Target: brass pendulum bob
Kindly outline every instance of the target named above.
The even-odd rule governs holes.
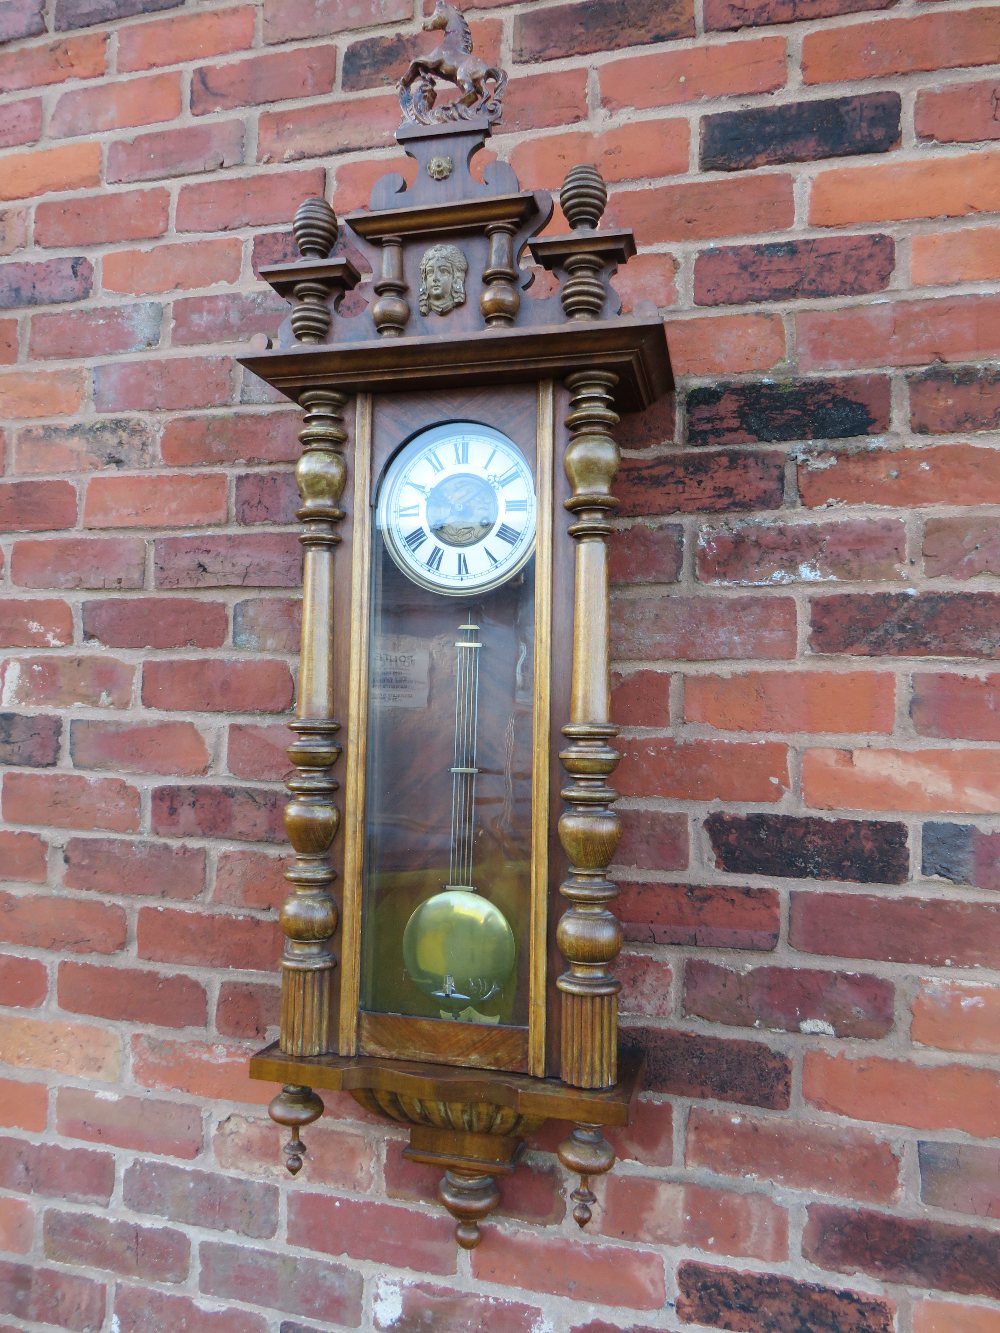
[[[403,956],[407,974],[416,986],[439,1005],[443,1015],[487,1022],[496,1021],[479,1013],[477,1008],[499,995],[515,970],[516,948],[512,928],[499,908],[478,894],[472,882],[472,870],[478,710],[479,643],[476,624],[466,623],[460,626],[461,639],[456,642],[457,662],[455,742],[451,772],[453,777],[451,854],[448,885],[416,908],[408,921],[403,934]]]

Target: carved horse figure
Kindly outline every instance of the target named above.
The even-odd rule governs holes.
[[[402,109],[407,117],[426,123],[469,117],[484,111],[493,119],[499,118],[501,94],[507,81],[507,74],[497,67],[488,66],[484,60],[474,54],[470,28],[462,14],[444,0],[437,0],[433,13],[423,24],[424,31],[444,30],[444,37],[439,46],[429,54],[415,58],[398,84]],[[461,95],[448,105],[434,110],[435,90],[434,75],[461,89]],[[495,85],[491,95],[486,88],[487,79]]]

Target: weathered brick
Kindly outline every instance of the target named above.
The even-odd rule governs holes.
[[[367,1193],[371,1191],[374,1168],[375,1144],[359,1131],[359,1126],[350,1127],[348,1120],[366,1114],[348,1097],[328,1092],[327,1096],[344,1118],[336,1122],[328,1115],[312,1126],[309,1147],[310,1180],[314,1185],[325,1184],[337,1189]],[[214,1129],[213,1144],[216,1159],[222,1167],[230,1171],[255,1175],[266,1174],[279,1181],[284,1170],[280,1152],[281,1130],[263,1112],[256,1117],[246,1114],[223,1114]]]
[[[687,721],[706,724],[720,729],[755,732],[892,732],[895,718],[895,677],[887,672],[831,672],[761,671],[725,676],[687,675],[684,687],[684,716]]]
[[[688,837],[686,816],[647,810],[623,810],[619,811],[623,826],[622,837],[615,854],[615,863],[637,868],[665,870],[686,868],[688,856]]]
[[[264,0],[264,40],[270,44],[302,38],[331,35],[367,27],[392,23],[401,20],[408,20],[413,16],[409,0]]]
[[[187,1275],[191,1243],[182,1232],[166,1228],[147,1228],[133,1223],[49,1209],[43,1218],[43,1235],[45,1255],[61,1263],[106,1269],[124,1275],[162,1281],[182,1281]]]
[[[695,35],[693,7],[685,0],[674,0],[652,9],[633,0],[591,0],[585,13],[574,5],[562,5],[547,13],[527,11],[516,16],[514,30],[514,58],[519,61],[536,61],[664,41]]]
[[[120,306],[114,309],[97,309],[34,315],[32,319],[28,353],[37,358],[80,358],[140,351],[156,346],[159,342],[162,307],[152,301]]]
[[[1000,138],[1000,124],[997,120],[994,101],[996,85],[993,79],[981,82],[960,84],[942,89],[926,89],[918,92],[915,108],[915,127],[918,138],[946,143],[987,141]],[[976,64],[988,60],[988,52],[982,48],[976,54],[976,58],[963,63]],[[989,11],[979,11],[985,16]]]
[[[68,1012],[86,1014],[115,1021],[171,1027],[204,1026],[207,1018],[207,1000],[203,986],[192,978],[183,975],[165,976],[151,969],[119,968],[82,963],[62,962],[58,972],[58,999],[60,1007]]]
[[[236,520],[241,526],[252,526],[266,523],[281,524],[292,524],[302,503],[293,472],[273,471],[269,473],[256,473],[238,477],[236,483],[234,508]]]
[[[249,533],[203,537],[176,537],[157,539],[154,545],[155,584],[160,588],[237,587],[247,584],[257,587],[295,587],[300,583],[301,549],[295,534]]]
[[[101,769],[129,772],[187,775],[202,773],[208,768],[209,755],[204,738],[190,722],[108,722],[78,719],[71,723],[70,751],[76,768]]]
[[[45,706],[64,707],[78,706],[126,708],[131,699],[135,667],[112,658],[84,656],[56,657],[46,655],[38,658],[19,658],[0,663],[3,697],[8,704],[21,704],[33,707]]]
[[[938,1300],[919,1301],[914,1307],[913,1320],[914,1333],[993,1333],[996,1321],[996,1307],[972,1306]]]
[[[899,1194],[901,1166],[900,1153],[888,1142],[862,1130],[784,1119],[754,1119],[746,1115],[712,1111],[696,1107],[688,1114],[686,1165],[706,1167],[715,1173],[742,1180],[749,1178],[805,1191],[891,1204]]]
[[[695,301],[703,305],[738,304],[746,302],[779,301],[841,295],[860,295],[885,289],[896,263],[892,237],[877,235],[829,239],[824,238],[722,248],[704,252],[696,257],[694,276]]]
[[[104,72],[109,35],[105,33],[94,33],[0,53],[0,84],[8,91],[47,85],[78,78],[82,79],[98,77]]]
[[[68,604],[59,599],[0,599],[0,647],[59,647],[71,643],[73,638],[72,613]]]
[[[925,284],[931,285],[986,281],[1000,276],[1000,228],[991,227],[973,228],[952,232],[932,233],[914,237],[911,246],[911,278],[914,285]],[[1000,121],[994,121],[998,137],[1000,137]]]
[[[776,1274],[736,1272],[686,1260],[679,1266],[677,1312],[683,1320],[748,1333],[797,1333],[808,1328],[809,1333],[891,1333],[894,1326],[894,1305],[884,1299],[847,1290],[838,1290]]]
[[[951,445],[931,445],[917,449],[871,447],[861,451],[811,452],[799,462],[798,477],[799,495],[805,505],[813,507],[835,504],[859,504],[904,507],[941,504],[970,505],[1000,502],[1000,451],[959,444]]]
[[[666,320],[665,327],[670,345],[673,370],[678,375],[722,377],[756,371],[769,371],[784,361],[787,354],[784,325],[775,312],[732,314],[714,311],[700,316]]]
[[[625,660],[672,659],[692,661],[755,658],[792,658],[795,653],[795,607],[790,598],[751,596],[722,599],[706,596],[658,596],[615,601],[612,623],[614,657]]]
[[[0,958],[0,1002],[9,1007],[36,1008],[46,999],[48,989],[48,975],[44,963],[39,959],[5,955]]]
[[[79,246],[92,243],[94,237],[99,236],[107,243],[153,238],[164,235],[168,224],[169,195],[165,189],[154,188],[149,190],[103,191],[98,195],[77,197],[43,202],[36,207],[34,235],[36,243],[43,246]]]
[[[1000,1052],[1000,987],[934,978],[922,980],[912,1005],[911,1037],[914,1043],[941,1049],[993,1055]]]
[[[800,892],[791,896],[789,939],[794,948],[823,955],[925,964],[935,966],[996,967],[1000,958],[1000,908],[992,904],[915,897],[884,899],[875,896]]]
[[[9,881],[21,880],[33,883],[45,883],[47,876],[47,860],[48,846],[41,837],[35,834],[16,830],[0,830],[0,880]]]
[[[80,901],[35,892],[24,897],[0,892],[3,915],[0,925],[0,937],[7,942],[34,948],[80,953],[113,954],[123,949],[126,938],[126,920],[121,908],[110,904]]]
[[[54,530],[74,526],[76,519],[76,492],[71,483],[63,481],[20,481],[0,482],[0,527],[9,532]]]
[[[274,1236],[278,1219],[278,1192],[275,1186],[263,1183],[229,1179],[207,1171],[196,1171],[159,1162],[134,1161],[124,1172],[123,1197],[126,1206],[138,1212],[152,1214],[177,1222],[262,1239]]]
[[[142,468],[153,461],[153,432],[145,421],[124,417],[62,425],[46,424],[20,429],[15,436],[13,470],[21,474],[90,471],[105,468]]]
[[[72,137],[173,120],[182,113],[181,75],[176,72],[103,83],[97,86],[77,88],[62,94],[56,103],[49,122],[49,134],[56,137]]]
[[[324,1321],[334,1321],[355,1327],[361,1324],[363,1275],[343,1265],[221,1242],[202,1242],[200,1288],[206,1294],[243,1300],[248,1290],[253,1290],[255,1301],[265,1307]]]
[[[105,829],[118,832],[135,832],[139,825],[139,792],[134,786],[116,778],[93,778],[67,773],[36,774],[8,772],[4,778],[3,795],[3,813],[8,820],[30,824],[44,823],[62,827],[86,829]]]
[[[28,1202],[15,1198],[6,1198],[0,1201],[0,1245],[5,1252],[16,1254],[28,1254],[32,1248],[34,1228],[34,1210]]]
[[[491,1328],[503,1329],[505,1333],[530,1333],[542,1325],[544,1316],[538,1308],[520,1302],[484,1294],[453,1290],[427,1282],[405,1281],[389,1274],[377,1277],[373,1330],[386,1330],[424,1327],[446,1329],[451,1333],[474,1333]],[[528,1173],[520,1173],[521,1179]]]
[[[13,1137],[0,1137],[0,1177],[4,1189],[27,1195],[48,1196],[79,1203],[108,1204],[114,1186],[114,1160],[111,1154],[88,1149],[70,1148],[50,1143],[29,1145]]]
[[[116,1326],[122,1329],[138,1330],[144,1323],[168,1333],[266,1333],[267,1325],[264,1316],[252,1313],[245,1308],[218,1309],[214,1301],[212,1309],[207,1309],[188,1296],[147,1286],[134,1286],[118,1281],[114,1287],[114,1318]]]
[[[65,866],[65,884],[67,888],[103,893],[167,897],[184,899],[198,896],[205,885],[205,852],[200,849],[163,843],[119,839],[77,837],[68,839],[63,850]]]
[[[228,771],[238,778],[261,781],[283,781],[289,774],[291,763],[287,756],[287,750],[294,736],[284,724],[265,725],[233,724],[229,728],[226,755]]]
[[[58,1090],[56,1102],[56,1128],[62,1137],[112,1145],[147,1154],[161,1153],[183,1158],[193,1158],[202,1150],[203,1134],[200,1107],[191,1104],[104,1092],[98,1093],[83,1088],[63,1087]]]
[[[268,105],[291,98],[328,97],[333,90],[337,64],[337,47],[332,44],[295,49],[290,52],[274,52],[217,65],[200,64],[193,70],[191,90],[191,111],[196,115],[260,104]],[[352,86],[345,81],[345,90]]]
[[[20,101],[7,104],[4,109],[4,120],[0,128],[0,147],[7,148],[38,142],[42,131],[42,98],[27,98]]]
[[[777,945],[780,917],[778,894],[774,890],[765,888],[647,883],[628,881],[620,886],[621,891],[616,903],[616,913],[622,921],[626,940],[635,942],[752,950],[771,950]]]
[[[139,909],[137,927],[137,953],[139,958],[173,964],[180,963],[198,966],[266,971],[275,967],[280,949],[280,933],[277,921],[157,906],[144,906]]]
[[[181,475],[155,477],[96,477],[87,482],[82,521],[90,529],[137,527],[192,527],[223,524],[227,517],[227,480],[223,475],[210,474]]]
[[[630,727],[666,728],[669,724],[670,718],[669,696],[670,672],[640,669],[626,672],[612,671],[612,716],[617,724]]]
[[[887,377],[867,376],[828,380],[814,379],[785,380],[778,383],[738,383],[693,388],[687,395],[688,442],[697,445],[726,445],[776,441],[834,439],[877,434],[889,429],[890,387]]]
[[[925,812],[1000,813],[1000,751],[988,749],[935,749],[913,750],[868,748],[845,750],[823,748],[805,751],[802,763],[802,787],[805,803],[821,809],[912,810]]]
[[[286,663],[277,661],[213,660],[192,660],[178,659],[150,661],[144,665],[142,695],[146,707],[192,711],[247,712],[283,712],[291,702],[293,689],[291,676]]]
[[[292,653],[298,652],[301,638],[301,605],[298,600],[276,597],[266,597],[237,602],[233,612],[233,648],[267,652]]]
[[[189,786],[163,786],[154,790],[152,801],[152,824],[154,833],[176,837],[220,837],[245,841],[285,842],[282,814],[284,801],[282,793],[258,788],[202,784]]]
[[[167,18],[124,27],[118,31],[117,69],[122,72],[141,70],[162,65],[184,63],[249,47],[253,38],[254,10],[252,5],[237,5],[227,9],[183,15],[174,14]]]
[[[222,646],[227,635],[227,615],[224,603],[198,601],[192,598],[163,596],[97,600],[83,602],[83,633],[85,641],[96,641],[111,647],[137,648],[148,647],[160,649],[188,647],[215,648]]]
[[[784,104],[708,115],[702,121],[700,163],[702,170],[738,171],[778,163],[811,161],[824,158],[888,152],[900,144],[901,97],[896,91],[874,93]]]
[[[905,572],[906,532],[903,522],[893,519],[859,519],[828,523],[771,524],[761,520],[735,521],[723,527],[702,527],[697,534],[696,573],[699,580],[710,583],[765,587],[797,582],[898,580]]]
[[[915,17],[896,18],[889,16],[875,21],[806,33],[802,53],[803,80],[807,83],[877,78],[923,71],[992,63],[1000,31],[1000,12],[995,7],[962,10],[954,14],[927,12]]]
[[[388,147],[399,117],[398,99],[393,96],[322,102],[316,105],[262,112],[259,123],[258,162],[287,162],[367,148]]]
[[[511,79],[505,91],[504,108],[504,125],[507,132],[517,133],[529,129],[576,124],[588,117],[587,72],[584,68],[546,71],[533,70],[524,77]]]
[[[28,767],[48,767],[54,765],[58,760],[62,721],[59,717],[0,712],[0,764]]]
[[[20,1321],[39,1322],[76,1333],[98,1333],[104,1322],[106,1302],[106,1285],[88,1277],[42,1266],[37,1263],[19,1263],[0,1259],[0,1307]]]
[[[222,850],[219,855],[214,891],[212,896],[213,902],[233,906],[264,909],[279,907],[288,892],[283,876],[286,860],[263,851],[235,850]]]
[[[925,522],[922,549],[925,573],[930,578],[948,578],[963,579],[1000,573],[1000,534],[995,521],[984,518],[953,517],[941,519],[929,519]]]
[[[66,369],[36,371],[8,371],[0,379],[0,408],[11,419],[75,414],[81,407],[85,396],[86,385],[83,371]]]
[[[300,451],[297,437],[301,422],[299,414],[293,411],[259,413],[223,413],[192,417],[172,417],[165,424],[161,447],[164,463],[177,467],[242,463],[292,462],[298,458]]]
[[[937,876],[983,889],[1000,889],[1000,832],[981,831],[972,826],[952,823],[927,823],[923,829],[923,854],[922,873],[926,876]]]
[[[172,342],[176,346],[210,343],[240,342],[261,333],[271,336],[276,334],[281,323],[287,315],[287,304],[272,293],[253,293],[246,295],[231,294],[184,298],[174,301],[172,308],[173,323]]]
[[[108,151],[107,180],[111,183],[155,180],[219,170],[237,165],[243,161],[244,143],[244,128],[241,122],[234,120],[186,126],[182,128],[146,133],[112,143]]]
[[[610,551],[610,574],[613,582],[623,584],[675,582],[679,576],[682,558],[683,529],[677,524],[652,525],[647,523],[638,523],[619,533],[612,539]]]
[[[850,369],[871,364],[913,366],[934,359],[953,361],[994,356],[1000,351],[1000,298],[992,295],[894,303],[889,302],[837,311],[802,311],[796,318],[801,364],[808,369]]]
[[[685,967],[683,1013],[721,1024],[843,1037],[876,1038],[885,1036],[893,1026],[894,987],[891,982],[869,975],[774,966],[735,969],[699,959],[689,959]]]
[[[215,1014],[215,1026],[217,1031],[224,1036],[263,1040],[270,1029],[277,1030],[280,1019],[280,987],[272,983],[224,983],[220,988]]]
[[[761,1193],[736,1193],[704,1186],[614,1174],[608,1178],[601,1227],[602,1234],[643,1244],[689,1246],[711,1254],[722,1254],[778,1262],[788,1256],[788,1220],[786,1210]]]
[[[630,1027],[622,1030],[625,1047],[645,1051],[647,1062],[646,1089],[684,1097],[709,1098],[775,1109],[785,1109],[789,1106],[791,1083],[791,1063],[785,1056],[757,1042],[660,1029]]]
[[[0,16],[0,44],[45,33],[46,27],[44,12],[45,7],[44,0],[11,0]]]
[[[200,1100],[209,1099],[267,1104],[273,1095],[273,1089],[249,1078],[246,1068],[251,1049],[245,1046],[228,1046],[219,1041],[209,1043],[193,1041],[189,1036],[173,1039],[151,1034],[139,1034],[131,1040],[134,1079],[139,1085],[173,1093],[180,1091]],[[259,1299],[259,1287],[252,1283],[255,1299]]]
[[[706,817],[705,824],[718,867],[734,873],[778,875],[786,877],[853,880],[863,883],[903,883],[907,877],[909,862],[906,827],[901,823],[839,819],[833,820],[794,815],[762,814],[740,815],[717,812]]]
[[[788,789],[787,746],[776,742],[745,743],[703,740],[677,741],[673,739],[644,738],[619,743],[623,759],[616,773],[616,786],[624,796],[704,801],[780,801]]]
[[[784,460],[776,451],[728,451],[702,452],[625,458],[616,479],[615,490],[624,516],[686,512],[724,512],[735,510],[779,508],[783,502]]]
[[[931,434],[1000,429],[1000,372],[991,366],[977,367],[955,367],[936,366],[909,378],[912,429],[918,432]]]
[[[8,309],[71,302],[85,299],[91,292],[93,284],[93,264],[85,257],[66,257],[36,263],[24,262],[10,262],[0,266],[0,309]]]
[[[238,279],[242,260],[242,246],[234,238],[216,238],[211,240],[163,244],[152,249],[115,251],[105,256],[102,268],[102,284],[105,291],[142,294],[161,294],[180,289],[190,289],[234,282]],[[199,405],[182,403],[178,406]]]
[[[812,598],[810,649],[816,653],[844,653],[854,656],[947,656],[992,659],[1000,657],[1000,596],[990,593],[874,593]]]
[[[223,405],[230,397],[230,361],[223,357],[204,357],[195,359],[170,358],[102,364],[93,369],[95,404],[98,410],[110,412],[134,410],[147,411],[154,404],[161,410]]]
[[[962,1144],[925,1141],[918,1144],[921,1187],[920,1198],[926,1204],[976,1216],[995,1218],[1000,1205],[1000,1190],[997,1185],[1000,1156],[994,1148],[972,1144]]]
[[[664,1299],[664,1278],[660,1256],[644,1249],[580,1244],[570,1240],[495,1231],[491,1234],[492,1245],[487,1252],[481,1248],[472,1256],[473,1277],[505,1286],[573,1296],[576,1300],[592,1304],[608,1304],[635,1309],[659,1309]]]

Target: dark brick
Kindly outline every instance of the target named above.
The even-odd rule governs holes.
[[[814,653],[844,653],[857,656],[949,656],[992,659],[1000,658],[1000,593],[949,593],[909,595],[904,593],[850,594],[834,597],[820,597],[812,599],[810,648]]]
[[[746,586],[772,586],[810,580],[882,581],[899,579],[906,562],[906,531],[902,523],[894,519],[859,519],[825,523],[774,524],[759,520],[736,521],[724,526],[700,529],[697,538],[696,573],[699,581]]]
[[[780,508],[783,502],[784,458],[778,452],[721,451],[704,454],[672,454],[653,457],[625,458],[615,482],[614,491],[620,502],[620,513],[624,516],[671,514],[679,512],[721,512]]]
[[[621,885],[615,907],[624,929],[625,939],[631,942],[768,951],[777,947],[780,923],[780,906],[778,892],[768,888],[674,884],[636,883],[631,881]]]
[[[973,367],[952,367],[936,366],[909,379],[911,424],[914,431],[931,434],[946,434],[1000,429],[1000,369],[993,366]]]
[[[622,836],[614,857],[615,863],[624,866],[647,869],[670,870],[682,869],[688,864],[688,842],[687,817],[683,814],[653,810],[623,810],[619,811],[622,822]]]
[[[182,7],[186,0],[56,0],[54,27],[56,31],[109,23],[128,17]]]
[[[918,1147],[921,1186],[920,1199],[926,1204],[972,1215],[995,1219],[1000,1215],[1000,1154],[997,1149],[978,1144],[920,1141]]]
[[[517,15],[514,27],[514,60],[530,62],[660,42],[695,35],[693,5],[690,0],[666,0],[654,6],[642,0],[588,0],[587,5],[569,4],[536,11],[529,10]]]
[[[204,785],[164,785],[154,790],[152,800],[152,824],[154,833],[177,837],[220,837],[248,841],[284,842],[283,793],[251,787]]]
[[[679,1294],[676,1311],[683,1320],[742,1333],[893,1333],[895,1308],[887,1301],[851,1291],[837,1290],[774,1274],[736,1272],[686,1260],[679,1266],[677,1275]]]
[[[688,443],[696,445],[722,445],[801,440],[840,439],[881,433],[890,427],[890,383],[886,377],[860,376],[829,380],[798,379],[775,383],[742,383],[700,387],[690,390],[687,399]]]
[[[888,235],[837,237],[718,248],[697,255],[694,274],[695,301],[701,306],[865,294],[885,289],[895,265],[894,240]]]
[[[0,713],[0,764],[36,767],[46,767],[57,763],[62,723],[59,718],[48,716],[28,716],[12,713]]]
[[[681,572],[683,543],[683,530],[680,525],[640,523],[615,534],[610,544],[609,569],[612,582],[623,584],[668,583],[677,581]]]
[[[684,1013],[720,1023],[781,1031],[823,1033],[840,1037],[877,1038],[887,1035],[893,1024],[894,987],[892,983],[873,976],[818,970],[771,966],[735,969],[693,958],[686,963],[684,987]]]
[[[889,898],[856,894],[803,892],[792,895],[789,936],[793,948],[822,955],[925,964],[933,966],[1000,967],[1000,908],[991,904],[911,897]]]
[[[864,1272],[885,1281],[1000,1299],[1000,1232],[992,1232],[933,1221],[886,1216],[869,1210],[849,1211],[829,1205],[812,1205],[808,1211],[808,1220],[803,1238],[803,1255],[821,1266],[844,1272]]]
[[[15,262],[0,265],[0,309],[6,309],[77,301],[85,298],[91,293],[93,282],[93,265],[83,257],[59,258],[37,263]]]
[[[15,443],[16,472],[23,473],[73,472],[97,470],[105,468],[140,468],[152,463],[154,456],[154,434],[147,422],[129,418],[105,418],[99,420],[62,425],[50,424],[28,427],[18,432]]]
[[[615,656],[624,660],[673,659],[694,661],[760,658],[792,658],[795,653],[795,603],[789,598],[756,596],[721,599],[717,596],[687,597],[661,595],[614,601],[612,619],[613,649]]]
[[[855,881],[862,883],[902,883],[907,879],[909,863],[906,826],[901,823],[769,814],[741,815],[718,812],[708,815],[704,825],[711,841],[717,867],[733,873],[775,875],[784,877]]]
[[[86,1277],[42,1267],[36,1262],[20,1264],[0,1259],[0,1310],[18,1321],[37,1322],[74,1333],[96,1333],[103,1326],[106,1294],[105,1284]]]
[[[734,171],[778,163],[811,161],[825,158],[887,152],[899,145],[901,98],[895,91],[817,100],[717,114],[703,118],[700,163],[703,170]]]
[[[7,0],[0,8],[0,43],[10,42],[44,33],[46,29],[44,14],[45,0]]]
[[[410,36],[393,35],[368,38],[351,44],[344,52],[341,78],[344,91],[354,91],[378,87],[393,88],[400,73],[405,69],[413,55],[413,42]]]
[[[972,826],[952,823],[928,823],[923,826],[922,847],[922,874],[929,877],[941,877],[955,883],[964,884],[981,889],[1000,890],[1000,832],[983,831]]]
[[[678,1096],[714,1099],[775,1109],[786,1109],[790,1104],[791,1062],[784,1056],[759,1043],[742,1040],[732,1040],[661,1029],[631,1027],[622,1029],[623,1044],[628,1050],[641,1049],[646,1055],[646,1089]]]

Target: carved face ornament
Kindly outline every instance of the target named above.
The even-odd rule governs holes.
[[[421,314],[425,315],[432,311],[443,315],[465,302],[465,279],[468,267],[465,257],[457,247],[449,244],[431,246],[422,257],[420,267],[419,307]]]

